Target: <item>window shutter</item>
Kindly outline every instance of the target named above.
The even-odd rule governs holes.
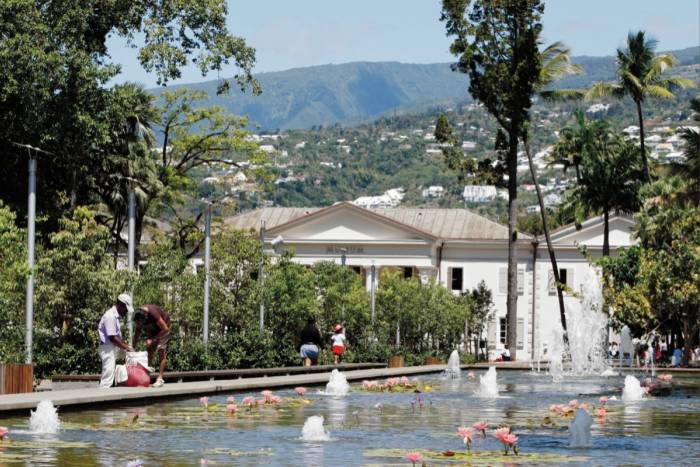
[[[445,284],[445,287],[451,290],[452,278],[453,273],[452,275],[453,268],[449,267],[447,269],[447,280]]]
[[[518,350],[522,350],[524,347],[524,319],[522,318],[518,318],[517,321],[517,328],[516,333],[517,331],[516,340],[516,346]]]
[[[497,328],[495,319],[488,322],[488,333],[487,331],[488,347],[490,349],[495,349],[497,341]]]
[[[553,270],[550,268],[548,272],[548,289],[549,295],[555,295],[556,293],[556,286],[554,277]]]
[[[517,273],[517,291],[518,295],[523,295],[524,291],[524,270],[520,268],[518,268]]]
[[[574,269],[572,268],[567,268],[567,285],[571,290],[575,290],[574,273]]]
[[[504,294],[508,293],[507,292],[507,268],[501,267],[503,268],[499,268],[499,293]]]

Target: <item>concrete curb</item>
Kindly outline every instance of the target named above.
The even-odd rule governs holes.
[[[149,400],[162,400],[193,397],[210,394],[227,393],[265,389],[324,384],[329,380],[330,372],[322,373],[224,380],[190,382],[167,384],[159,388],[137,388],[117,387],[108,389],[88,388],[8,395],[0,396],[0,415],[2,415],[34,409],[41,400],[51,400],[55,406],[63,408],[76,407],[84,408],[105,405],[126,405],[133,402]],[[349,381],[353,381],[398,376],[404,376],[443,372],[447,365],[428,365],[424,366],[347,371],[343,373]]]

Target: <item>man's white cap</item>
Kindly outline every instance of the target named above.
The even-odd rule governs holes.
[[[130,295],[126,293],[123,293],[118,296],[117,300],[122,303],[126,306],[129,313],[133,313],[134,311],[132,304],[132,299]]]

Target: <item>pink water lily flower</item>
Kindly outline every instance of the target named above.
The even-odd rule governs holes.
[[[235,404],[235,397],[231,396],[230,395],[227,399],[227,403],[231,404]]]
[[[248,406],[249,408],[253,406],[255,404],[255,400],[254,397],[250,396],[248,396],[242,399],[242,405]]]
[[[474,379],[475,377],[475,373],[471,371],[469,373],[468,371],[467,377],[470,379]]]
[[[607,396],[602,396],[599,398],[599,402],[604,405],[608,403],[609,399]]]
[[[255,402],[258,407],[262,406],[267,402],[266,399],[259,399],[255,401]]]
[[[503,428],[499,428],[494,431],[494,435],[498,440],[502,442],[503,438],[507,435],[510,434],[510,428],[508,427],[501,427]]]
[[[422,455],[418,452],[411,452],[406,455],[407,459],[412,462],[413,466],[414,466],[422,460]]]
[[[229,414],[233,414],[237,412],[237,405],[234,403],[232,403],[227,405],[227,410]]]
[[[570,407],[574,407],[574,408],[578,406],[578,400],[576,399],[574,399],[570,401],[569,404]]]
[[[208,404],[209,398],[205,396],[199,399],[200,404],[205,408],[209,407],[208,406]]]
[[[410,384],[409,380],[406,376],[402,376],[400,381],[402,385],[407,386],[411,385]]]
[[[477,422],[472,425],[474,429],[481,432],[483,437],[485,437],[485,432],[488,427],[488,423],[481,421],[483,422]]]
[[[276,395],[272,395],[271,397],[270,395],[269,403],[274,405],[279,403],[281,401],[281,397]]]
[[[300,397],[304,397],[304,396],[306,392],[306,388],[304,387],[297,387],[296,386],[295,391]],[[363,383],[364,385],[364,382]]]
[[[673,378],[674,377],[670,374],[663,374],[658,376],[658,379],[665,382],[671,382]]]
[[[268,390],[263,390],[261,393],[264,398],[265,401],[268,402],[270,401],[272,395],[272,391]]]
[[[8,433],[9,432],[8,428],[0,426],[0,440],[3,440]]]
[[[470,450],[473,438],[474,430],[472,427],[458,427],[458,436],[462,439],[468,450]]]
[[[518,439],[517,435],[512,434],[508,434],[504,436],[501,439],[503,443],[504,444],[508,446],[512,446],[517,443]]]

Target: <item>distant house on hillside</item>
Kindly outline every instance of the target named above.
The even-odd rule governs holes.
[[[444,192],[444,188],[441,186],[431,186],[422,190],[422,197],[425,198],[439,198],[443,196]]]
[[[465,185],[463,192],[463,197],[465,202],[470,203],[482,203],[489,202],[495,199],[497,195],[496,187],[492,185]]]

